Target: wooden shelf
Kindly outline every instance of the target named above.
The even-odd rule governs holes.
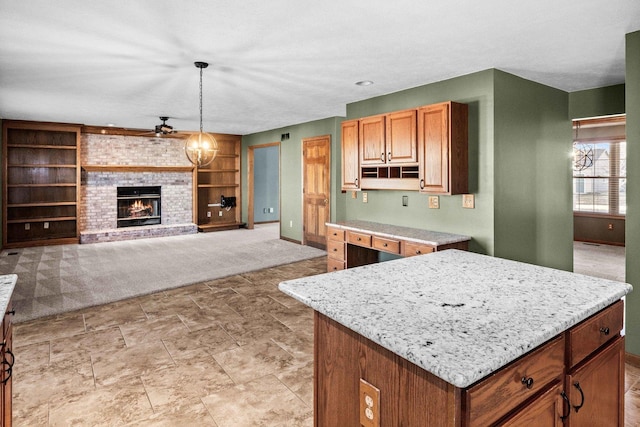
[[[74,169],[78,166],[74,164],[8,164],[7,167],[12,168],[72,168]]]
[[[76,217],[51,217],[47,218],[26,218],[14,220],[7,220],[7,224],[22,223],[48,222],[71,221],[77,220]]]
[[[11,204],[7,204],[7,208],[24,207],[45,207],[68,206],[73,206],[78,203],[74,201],[72,202],[43,202],[25,203]]]
[[[198,188],[238,188],[240,184],[198,184]]]
[[[88,172],[192,172],[195,166],[162,166],[140,165],[82,165],[82,169]]]
[[[10,148],[20,148],[51,149],[74,150],[78,149],[74,146],[60,145],[52,145],[32,144],[8,144],[7,146]]]
[[[218,169],[220,170],[212,169],[198,169],[198,172],[201,173],[236,173],[240,171],[237,169]]]
[[[42,184],[8,184],[7,187],[10,188],[27,188],[50,187],[76,187],[77,183],[46,183]]]

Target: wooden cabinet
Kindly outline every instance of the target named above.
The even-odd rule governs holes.
[[[385,115],[379,115],[363,118],[359,120],[359,135],[360,157],[360,165],[384,165],[386,161],[385,128]]]
[[[15,361],[12,349],[12,319],[13,311],[11,301],[8,306],[3,318],[1,334],[2,334],[2,339],[0,351],[1,370],[0,375],[0,426],[5,427],[10,427],[12,424],[12,369]]]
[[[358,190],[360,186],[359,148],[358,140],[359,124],[358,120],[350,120],[342,123],[341,128],[342,171],[342,190]]]
[[[241,219],[240,166],[240,155],[241,137],[234,135],[228,135],[214,134],[218,144],[218,154],[211,164],[194,171],[195,177],[194,212],[198,215],[196,220],[199,231],[214,231],[242,227]],[[220,206],[222,196],[235,198],[235,206]]]
[[[5,120],[3,126],[3,247],[19,247],[52,244],[77,243],[79,239],[78,223],[78,207],[80,191],[80,126],[63,124],[16,121]]]
[[[403,110],[342,122],[342,190],[375,189],[423,191],[432,194],[462,194],[468,192],[467,105],[451,102],[447,102],[413,109]]]
[[[429,194],[443,194],[448,195],[468,193],[468,106],[464,104],[447,102],[418,108],[419,190]]]
[[[314,330],[316,374],[314,379],[316,426],[359,425],[359,380],[363,379],[380,390],[380,426],[427,425],[464,427],[479,426],[527,426],[532,425],[544,427],[624,426],[624,339],[617,329],[617,319],[623,309],[623,303],[619,301],[465,389],[457,388],[320,313],[315,312]],[[591,344],[601,335],[606,335],[606,339],[594,348]],[[592,348],[590,354],[583,355],[583,348]],[[608,327],[609,333],[600,332]]]
[[[346,252],[345,231],[335,227],[327,226],[327,272],[342,270],[346,268]]]

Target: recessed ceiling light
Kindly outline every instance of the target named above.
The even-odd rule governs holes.
[[[109,127],[113,127],[116,125],[113,123],[107,123],[107,126]]]
[[[359,81],[355,83],[356,85],[361,86],[368,86],[374,84],[374,82],[370,80],[362,80],[364,81]]]

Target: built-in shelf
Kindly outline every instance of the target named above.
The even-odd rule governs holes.
[[[88,172],[192,172],[194,168],[193,166],[161,166],[139,165],[82,165],[82,169]]]

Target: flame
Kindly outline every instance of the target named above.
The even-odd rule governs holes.
[[[130,217],[137,217],[152,216],[153,212],[153,206],[151,203],[145,204],[140,200],[138,199],[131,204],[128,209]]]

